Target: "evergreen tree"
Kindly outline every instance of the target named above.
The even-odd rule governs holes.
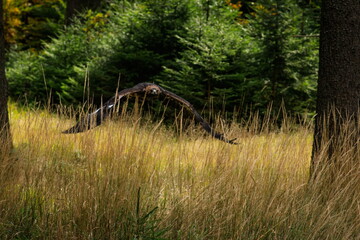
[[[261,106],[260,110],[264,112],[268,102],[272,105],[274,110],[278,110],[283,103],[290,112],[296,113],[300,113],[307,109],[311,109],[314,103],[308,100],[314,99],[316,70],[315,66],[317,61],[316,52],[316,39],[305,39],[296,37],[302,31],[301,26],[303,20],[300,10],[294,1],[288,0],[265,0],[258,1],[254,8],[255,12],[254,17],[250,23],[254,39],[259,43],[259,53],[257,51],[256,62],[258,73],[249,80],[258,82],[252,85],[257,87],[254,93],[254,101]]]

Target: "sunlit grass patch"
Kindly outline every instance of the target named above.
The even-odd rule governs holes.
[[[22,110],[11,105],[11,122],[14,145],[13,162],[8,161],[1,164],[0,203],[0,238],[6,239],[220,239],[357,239],[359,226],[359,192],[355,189],[358,179],[351,182],[338,181],[341,187],[331,189],[332,198],[324,197],[318,187],[308,184],[312,139],[312,132],[310,128],[300,125],[296,131],[281,130],[260,132],[234,124],[225,131],[238,139],[239,145],[230,145],[202,134],[196,127],[181,134],[166,125],[143,120],[137,121],[131,116],[115,121],[107,121],[104,125],[80,134],[60,134],[74,121],[40,110]]]

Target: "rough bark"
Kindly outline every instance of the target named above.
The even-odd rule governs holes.
[[[3,8],[3,2],[4,1],[0,0],[0,151],[4,151],[8,149],[11,145],[10,127],[9,123],[8,108],[7,104],[8,98],[8,85],[7,80],[5,74],[5,41],[4,37]]]
[[[315,128],[311,173],[312,176],[316,175],[316,169],[319,169],[319,165],[331,163],[333,161],[341,161],[335,154],[340,146],[356,147],[359,141],[359,114],[360,92],[360,0],[344,0],[342,1],[322,1],[321,12],[319,71],[317,101]]]

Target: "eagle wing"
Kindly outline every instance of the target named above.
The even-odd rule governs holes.
[[[183,98],[165,89],[160,87],[161,90],[164,95],[169,98],[173,99],[186,106],[188,110],[192,112],[194,115],[196,121],[201,125],[203,129],[207,132],[213,137],[220,140],[228,143],[237,145],[238,143],[235,142],[236,138],[230,140],[225,138],[223,134],[216,132],[201,116],[196,110],[190,102],[189,102]]]
[[[105,103],[100,107],[80,120],[72,127],[62,132],[63,133],[67,134],[83,132],[91,129],[102,124],[110,115],[111,113],[115,111],[115,105],[119,102],[121,98],[128,96],[135,93],[144,92],[148,84],[144,83],[140,83],[131,88],[128,88],[118,92],[117,94]]]
[[[156,92],[152,94],[158,94],[162,93],[167,97],[176,101],[186,106],[187,109],[194,114],[196,120],[203,128],[207,132],[213,137],[222,141],[232,144],[239,144],[235,142],[236,138],[230,140],[225,138],[223,134],[216,132],[201,116],[192,105],[188,101],[181,97],[155,84],[149,83],[140,83],[131,88],[125,89],[117,93],[114,97],[109,100],[99,108],[93,112],[89,114],[84,118],[79,121],[72,127],[62,132],[67,134],[70,133],[77,133],[81,132],[86,131],[100,125],[111,113],[115,111],[115,106],[120,100],[122,98],[129,95],[142,92],[149,92],[149,90],[151,94],[151,89],[156,90]]]

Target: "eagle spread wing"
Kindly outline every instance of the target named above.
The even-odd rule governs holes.
[[[155,84],[149,83],[140,83],[131,88],[125,89],[119,92],[113,97],[99,108],[82,119],[74,126],[67,130],[63,131],[63,133],[77,133],[81,132],[86,131],[100,125],[111,113],[116,110],[115,105],[119,103],[121,98],[134,94],[139,93],[143,93],[151,95],[158,95],[163,94],[164,96],[174,100],[184,105],[190,111],[194,114],[196,122],[200,123],[204,130],[209,133],[212,137],[231,144],[239,144],[235,142],[236,138],[229,140],[225,138],[223,134],[217,132],[208,124],[188,101],[177,95]]]

